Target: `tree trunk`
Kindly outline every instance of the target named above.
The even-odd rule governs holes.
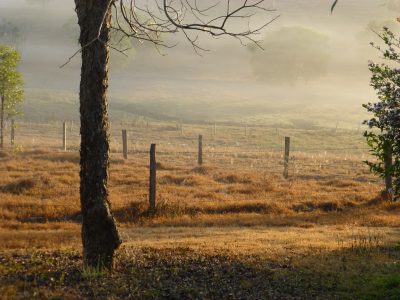
[[[0,119],[0,149],[3,149],[4,147],[4,97],[0,95],[1,104]]]
[[[385,190],[388,197],[391,198],[392,190],[392,175],[393,171],[392,170],[393,164],[392,151],[392,147],[391,143],[387,141],[385,144],[385,147],[384,152],[385,150],[384,159],[384,165],[385,171],[384,169],[385,175]]]
[[[110,210],[111,206],[108,197],[109,142],[108,127],[109,129],[107,94],[108,82],[109,47],[111,12],[109,5],[110,0],[75,0],[76,8],[80,30],[80,43],[82,47],[82,59],[80,93],[81,138],[80,161],[80,192],[81,208],[83,217],[82,232],[84,265],[97,268],[112,268],[114,251],[119,247],[121,240],[112,214]],[[104,19],[99,38],[93,42],[97,35]]]

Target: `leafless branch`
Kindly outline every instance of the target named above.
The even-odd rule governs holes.
[[[197,54],[208,50],[200,46],[199,37],[201,33],[216,37],[227,36],[235,38],[244,46],[246,42],[253,43],[261,48],[259,37],[262,30],[280,16],[270,16],[275,10],[268,7],[266,0],[223,0],[203,1],[207,3],[205,4],[199,0],[110,0],[96,37],[72,55],[62,67],[69,63],[75,56],[92,43],[100,40],[100,34],[108,9],[113,9],[112,30],[121,34],[120,42],[125,38],[138,40],[140,43],[151,42],[161,54],[160,48],[171,48],[177,44],[169,44],[166,40],[167,35],[174,35],[180,32],[191,45]],[[251,22],[256,13],[264,22],[255,27]],[[111,48],[120,52],[125,53],[113,45]]]
[[[214,37],[229,36],[238,39],[243,45],[247,42],[255,43],[259,47],[261,46],[257,37],[263,29],[280,16],[271,17],[265,15],[276,11],[267,7],[266,0],[217,0],[211,3],[209,1],[201,6],[199,0],[144,0],[140,1],[130,0],[119,0],[119,5],[114,5],[115,24],[114,29],[118,30],[128,37],[143,41],[151,42],[158,47],[170,47],[162,37],[181,32],[185,38],[192,46],[196,53],[200,54],[200,52],[208,50],[198,45],[199,33],[204,33]],[[261,14],[260,19],[267,16],[267,21],[260,25],[255,27],[249,23],[255,14]],[[246,29],[241,31],[234,30],[235,25],[243,28],[243,23],[246,23]],[[237,24],[239,20],[241,23]]]

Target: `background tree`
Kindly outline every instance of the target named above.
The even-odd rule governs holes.
[[[252,52],[251,64],[255,75],[262,80],[276,84],[293,84],[302,79],[306,81],[313,80],[324,75],[327,71],[329,62],[328,45],[328,38],[327,36],[312,29],[301,27],[284,27],[276,31],[266,34],[265,39],[269,43],[264,52],[251,45],[250,48]]]
[[[0,148],[4,149],[4,131],[5,119],[20,114],[19,105],[23,100],[23,83],[22,76],[18,70],[18,64],[20,60],[20,56],[18,52],[15,48],[5,45],[0,45],[0,99],[1,103],[0,110]]]
[[[394,180],[393,192],[396,199],[400,194],[400,91],[400,69],[395,67],[400,61],[400,56],[396,49],[400,48],[400,41],[388,28],[384,28],[383,32],[379,35],[384,43],[384,47],[373,45],[382,53],[384,58],[388,60],[388,64],[386,63],[377,64],[370,62],[369,67],[372,74],[371,81],[371,85],[377,92],[378,102],[365,104],[364,106],[369,112],[373,113],[373,117],[365,122],[372,129],[364,133],[368,144],[371,148],[371,152],[377,160],[376,162],[366,161],[372,172],[388,179],[386,183],[387,192],[392,193],[392,176]],[[394,160],[393,164],[385,164],[386,160]]]
[[[12,20],[2,19],[0,19],[0,43],[3,44],[13,46],[13,47],[20,48],[25,38],[24,33],[23,26],[20,24]]]
[[[109,156],[109,130],[107,96],[110,47],[115,48],[110,42],[110,31],[122,33],[122,38],[134,38],[141,42],[148,41],[158,47],[169,47],[161,36],[181,33],[197,53],[205,50],[198,43],[199,33],[205,33],[214,37],[229,36],[238,39],[241,43],[250,42],[259,43],[253,37],[273,20],[250,27],[249,19],[255,12],[268,13],[269,9],[263,6],[265,0],[218,1],[206,3],[194,0],[149,0],[145,1],[103,0],[75,0],[80,34],[79,41],[82,48],[76,53],[81,53],[82,57],[80,92],[81,139],[80,162],[80,195],[83,220],[82,231],[84,262],[89,267],[112,268],[114,250],[122,243],[111,211],[108,194]]]

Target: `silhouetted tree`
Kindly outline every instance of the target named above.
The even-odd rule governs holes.
[[[255,12],[266,13],[272,11],[264,6],[264,0],[217,1],[207,4],[194,0],[144,0],[140,1],[108,0],[75,0],[80,34],[79,41],[82,48],[76,53],[81,53],[82,57],[80,92],[81,137],[80,180],[80,195],[83,218],[82,233],[85,264],[90,267],[111,268],[115,251],[122,242],[115,221],[111,212],[108,194],[109,138],[108,130],[109,126],[108,117],[107,91],[108,87],[109,53],[110,47],[115,48],[110,42],[110,31],[122,33],[124,38],[134,38],[142,42],[147,41],[158,47],[171,47],[161,37],[166,35],[182,33],[197,53],[205,50],[198,43],[198,33],[205,33],[214,37],[229,36],[237,39],[242,43],[248,42],[259,43],[253,37],[269,24],[272,20],[253,28],[249,26],[249,20]]]

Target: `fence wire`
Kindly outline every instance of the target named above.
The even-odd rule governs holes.
[[[273,175],[282,175],[284,168],[284,135],[293,136],[291,144],[288,167],[289,177],[293,179],[303,176],[313,176],[317,180],[323,178],[334,178],[346,180],[368,180],[372,182],[380,182],[379,178],[372,176],[363,161],[371,158],[369,150],[358,131],[344,132],[336,136],[342,140],[343,148],[323,141],[328,137],[334,138],[336,133],[328,130],[314,131],[306,131],[270,128],[259,126],[236,127],[232,125],[218,125],[216,132],[213,124],[185,124],[142,121],[144,122],[112,122],[110,129],[110,150],[112,159],[122,159],[122,129],[128,129],[128,160],[147,166],[150,144],[157,143],[157,161],[163,165],[173,168],[190,169],[197,165],[198,145],[198,135],[203,134],[203,160],[205,165],[214,167],[232,172],[238,171],[261,172]],[[45,159],[46,153],[41,154],[40,150],[53,152],[61,150],[63,143],[63,122],[43,123],[19,122],[15,131],[15,143],[14,148],[22,148],[15,150],[30,151],[39,158]],[[75,122],[66,122],[67,153],[78,154],[80,141],[79,124]],[[19,173],[30,172],[29,168],[14,169],[1,167],[0,172],[10,174],[14,172]],[[64,174],[75,173],[77,170],[62,170]],[[304,138],[313,139],[311,142],[303,141]]]

